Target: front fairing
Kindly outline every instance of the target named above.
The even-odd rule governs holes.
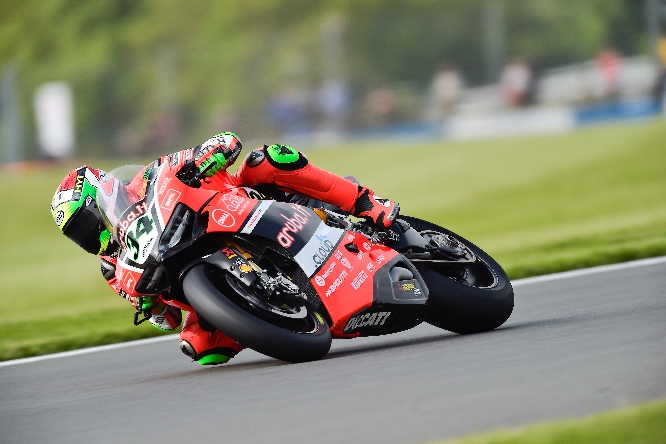
[[[215,191],[191,188],[178,180],[168,166],[164,164],[156,167],[148,166],[130,181],[126,178],[120,179],[109,173],[101,179],[102,186],[97,195],[98,206],[114,239],[120,246],[118,256],[115,289],[121,295],[137,296],[141,293],[137,291],[137,286],[148,270],[153,273],[160,260],[160,239],[179,203],[183,203],[194,211],[198,210],[215,195]],[[147,293],[145,287],[143,293]]]

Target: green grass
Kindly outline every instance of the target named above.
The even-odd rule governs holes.
[[[584,419],[563,421],[532,425],[525,427],[472,435],[467,437],[443,442],[440,444],[520,444],[524,443],[535,444],[569,444],[592,443],[617,444],[666,444],[666,399],[647,404],[598,414]]]
[[[597,127],[565,135],[468,142],[405,143],[344,145],[335,149],[311,149],[306,152],[313,163],[340,174],[353,174],[381,195],[400,201],[403,213],[432,220],[472,240],[498,260],[513,278],[666,254],[666,121],[654,121],[640,124]],[[85,253],[59,233],[47,210],[54,191],[65,173],[77,165],[70,163],[33,171],[11,172],[3,170],[0,176],[0,204],[4,214],[0,221],[0,304],[0,356],[1,360],[161,334],[150,325],[132,326],[132,307],[110,290],[101,276],[97,257]],[[93,164],[108,170],[125,162],[104,160]]]

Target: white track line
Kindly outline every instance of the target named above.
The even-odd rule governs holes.
[[[617,271],[658,264],[666,263],[666,256],[639,260],[616,264],[599,266],[590,268],[570,271],[534,277],[521,279],[512,281],[512,286],[515,287],[537,283],[540,283],[600,273]],[[83,355],[93,353],[163,342],[178,339],[178,334],[169,335],[146,339],[94,347],[45,355],[0,362],[0,367],[4,367],[30,363],[59,358]]]
[[[162,342],[179,338],[179,334],[174,334],[145,339],[137,340],[113,344],[93,347],[38,356],[0,362],[0,367],[31,363],[45,360],[75,356],[118,349],[130,347],[150,344]]]
[[[548,282],[563,279],[572,278],[594,274],[607,272],[611,272],[659,264],[666,263],[666,256],[650,258],[615,264],[598,266],[589,268],[569,271],[521,279],[512,281],[512,286],[515,287],[537,283]]]

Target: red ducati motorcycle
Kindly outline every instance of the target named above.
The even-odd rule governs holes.
[[[410,216],[401,216],[388,231],[379,229],[318,202],[309,201],[309,206],[267,199],[254,190],[240,187],[224,193],[187,187],[165,167],[149,168],[144,175],[147,190],[140,200],[130,198],[122,183],[138,170],[122,166],[102,178],[104,195],[98,201],[122,246],[117,265],[117,292],[134,296],[162,294],[169,303],[186,310],[194,310],[210,324],[247,347],[280,360],[298,362],[320,359],[328,353],[332,339],[389,334],[412,328],[424,321],[450,331],[463,334],[495,329],[507,320],[513,309],[513,289],[504,271],[490,256],[468,241],[443,227]]]

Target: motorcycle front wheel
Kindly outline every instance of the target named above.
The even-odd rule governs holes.
[[[423,220],[407,216],[400,216],[406,221],[432,245],[441,245],[442,257],[432,260],[412,261],[428,286],[429,292],[429,309],[427,322],[438,327],[460,334],[476,333],[492,330],[502,325],[511,315],[514,305],[514,295],[512,286],[504,270],[493,258],[471,242],[445,228]]]
[[[270,357],[293,363],[317,360],[325,356],[330,349],[332,338],[327,323],[304,298],[297,297],[289,300],[273,301],[264,297],[255,290],[246,286],[230,274],[208,263],[202,263],[189,270],[183,280],[183,289],[188,301],[198,314],[217,329],[226,334],[241,344]]]

